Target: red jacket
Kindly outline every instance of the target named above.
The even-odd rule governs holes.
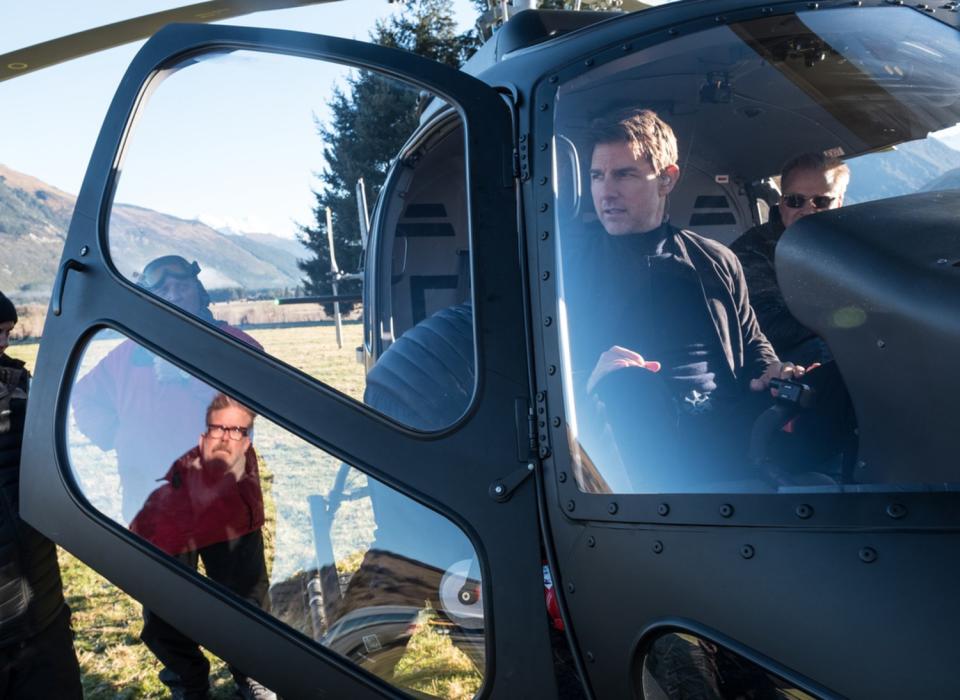
[[[154,490],[129,526],[131,530],[172,556],[196,550],[221,542],[232,540],[261,528],[264,523],[264,510],[256,452],[251,446],[247,451],[243,477],[238,481],[228,474],[217,473],[202,464],[198,447],[194,447],[174,462],[164,479],[167,483]]]

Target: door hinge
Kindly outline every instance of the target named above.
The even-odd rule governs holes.
[[[535,471],[536,466],[535,461],[538,456],[542,459],[547,457],[551,454],[547,424],[546,392],[538,392],[536,396],[536,407],[531,407],[527,399],[517,399],[515,403],[515,415],[517,430],[517,459],[528,463],[504,477],[496,479],[489,487],[488,492],[491,498],[499,502],[507,501],[515,490]]]
[[[549,431],[547,425],[548,416],[547,401],[547,395],[545,391],[539,391],[536,395],[536,407],[533,421],[529,427],[532,435],[531,443],[537,445],[537,454],[540,459],[547,459],[551,454],[551,449],[549,435]]]
[[[528,134],[521,134],[518,139],[518,145],[514,152],[514,176],[525,182],[530,179],[529,156],[529,144],[530,140]]]

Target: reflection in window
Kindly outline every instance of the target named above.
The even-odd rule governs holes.
[[[205,574],[240,598],[267,611],[297,631],[399,687],[442,697],[476,693],[482,684],[485,666],[482,582],[475,551],[466,536],[448,520],[289,433],[143,347],[111,331],[100,331],[86,347],[70,397],[69,458],[76,481],[92,506],[190,568],[202,563]],[[169,642],[170,632],[156,616],[148,613],[144,639],[152,648]],[[227,330],[244,342],[256,344],[254,337]]]
[[[813,696],[769,671],[716,643],[690,633],[669,632],[659,636],[647,647],[639,666],[639,678],[634,679],[641,697],[647,700],[744,700],[748,698],[755,700],[815,700]]]
[[[870,320],[826,296],[819,300],[832,324],[819,335],[809,328],[805,347],[822,365],[805,377],[806,394],[783,392],[779,401],[749,386],[775,363],[769,352],[775,346],[781,360],[811,363],[765,341],[778,335],[777,319],[764,302],[765,292],[779,294],[773,260],[780,234],[799,216],[840,205],[947,187],[959,170],[960,79],[951,67],[960,56],[960,37],[955,30],[906,8],[841,9],[763,16],[680,37],[592,68],[558,86],[556,106],[557,249],[560,262],[560,332],[568,435],[578,486],[588,492],[648,493],[846,491],[886,489],[883,465],[857,471],[870,426],[858,426],[852,406],[870,402],[869,395],[851,403],[843,368],[830,353],[831,338]],[[779,192],[783,164],[802,154],[842,159],[852,170],[846,201],[816,184],[791,182],[792,192]],[[618,117],[644,109],[655,112],[676,135],[676,152],[659,155],[607,130]],[[743,244],[749,232],[759,238],[772,290],[748,280],[727,246]],[[909,487],[924,490],[945,487],[939,474]],[[787,315],[794,312],[789,297],[778,307]]]
[[[158,84],[142,108],[125,149],[108,223],[109,254],[115,267],[125,278],[173,305],[224,330],[277,329],[261,340],[261,350],[360,401],[365,394],[365,372],[395,340],[438,313],[470,302],[471,289],[463,123],[453,106],[402,81],[322,61],[245,51],[192,57]],[[373,246],[382,262],[382,293],[376,299],[377,317],[368,316],[366,339],[359,305],[336,324],[333,305],[312,295],[333,292],[359,298],[362,258],[361,199],[378,200],[382,201],[372,212]],[[330,106],[352,90],[390,108],[390,129],[345,135],[329,128]],[[439,424],[412,412],[388,412],[372,401],[370,405],[420,430],[446,428],[466,411],[474,390],[472,370],[451,393],[441,387],[453,409]],[[334,273],[327,238],[328,221],[318,199],[334,203],[329,224],[337,244],[338,275]],[[369,141],[367,162],[354,162],[356,151],[343,152],[358,139]],[[342,183],[344,163],[332,174],[329,164],[336,158],[350,162],[351,181]],[[428,108],[442,117],[421,129],[420,113]],[[467,350],[473,364],[472,325]]]

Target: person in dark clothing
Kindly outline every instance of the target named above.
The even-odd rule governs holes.
[[[803,325],[791,314],[778,284],[775,269],[775,252],[776,246],[785,229],[800,219],[818,211],[839,208],[842,204],[850,176],[849,168],[840,160],[817,153],[808,153],[794,157],[784,165],[781,174],[781,195],[778,209],[779,216],[774,215],[769,222],[750,229],[736,240],[731,247],[743,266],[752,303],[761,327],[780,358],[804,365],[832,360],[832,356],[827,346],[814,332]]]
[[[806,380],[816,389],[817,409],[802,416],[794,425],[789,447],[781,450],[780,463],[810,466],[826,463],[839,453],[847,463],[842,470],[849,471],[857,446],[856,418],[849,394],[827,344],[791,314],[777,280],[775,266],[776,245],[786,229],[802,218],[815,212],[842,207],[851,172],[841,160],[818,153],[805,153],[790,159],[781,170],[781,194],[778,210],[767,223],[752,228],[735,241],[731,248],[742,264],[753,304],[761,327],[781,358],[808,367],[815,364],[824,366]]]
[[[130,529],[194,570],[202,559],[207,576],[259,607],[268,608],[268,578],[261,529],[264,523],[264,510],[257,457],[251,439],[254,415],[248,408],[224,394],[217,394],[207,410],[206,429],[199,439],[199,444],[176,460],[164,478],[165,483],[152,493],[130,524]],[[142,640],[165,666],[160,679],[169,686],[175,698],[206,698],[209,690],[209,663],[194,641],[145,608]],[[273,693],[235,667],[230,666],[240,698],[275,699]]]
[[[680,229],[665,222],[666,199],[678,180],[677,145],[672,129],[651,110],[634,110],[621,118],[596,122],[590,169],[591,195],[599,222],[569,236],[563,241],[564,283],[575,390],[584,407],[600,402],[600,420],[582,420],[581,447],[608,442],[599,433],[608,428],[626,472],[612,490],[648,492],[700,490],[713,481],[728,481],[738,475],[725,468],[734,464],[747,477],[745,458],[751,421],[770,401],[763,393],[771,379],[799,375],[803,370],[780,362],[757,322],[739,261],[724,245]]]
[[[73,645],[69,607],[65,604],[55,545],[19,518],[19,492],[20,456],[30,376],[23,362],[6,356],[10,333],[18,320],[16,309],[7,297],[0,292],[0,697],[10,700],[41,698],[83,698],[80,671]]]

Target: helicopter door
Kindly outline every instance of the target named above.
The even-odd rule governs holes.
[[[502,692],[533,697],[553,695],[534,482],[528,475],[525,410],[519,442],[517,409],[529,395],[523,316],[511,159],[511,119],[501,97],[474,79],[402,51],[301,33],[180,24],[161,31],[138,54],[119,87],[96,146],[71,224],[32,389],[24,454],[22,512],[33,525],[142,602],[148,612],[144,640],[161,619],[285,697],[466,696]],[[326,166],[347,147],[319,128],[348,89],[378,103],[377,117],[348,136],[372,147],[355,169],[375,195],[390,170],[388,211],[371,226],[390,241],[375,269],[395,267],[385,290],[364,290],[394,316],[391,340],[366,373],[353,350],[364,341],[360,309],[344,319],[345,350],[337,351],[332,321],[318,303],[277,306],[275,298],[296,296],[314,255],[294,239],[323,240],[357,226],[351,185],[332,181]],[[443,188],[428,188],[437,159],[444,161]],[[421,127],[421,115],[435,107],[443,128]],[[456,281],[437,283],[438,269]]]

